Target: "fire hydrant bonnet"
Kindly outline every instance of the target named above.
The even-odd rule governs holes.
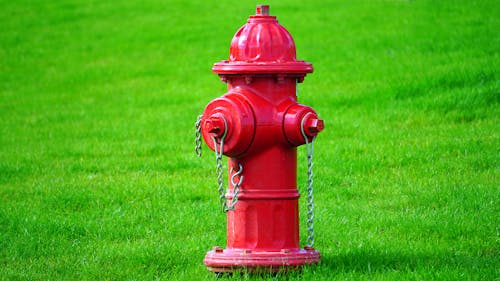
[[[265,8],[257,6],[257,14],[249,17],[247,23],[238,30],[231,41],[230,50],[230,56],[229,60],[225,60],[214,64],[212,69],[214,73],[221,74],[240,74],[244,73],[251,74],[295,74],[303,77],[308,73],[313,73],[312,63],[296,60],[296,50],[294,41],[290,33],[282,26],[278,22],[275,16],[270,16],[268,6]]]

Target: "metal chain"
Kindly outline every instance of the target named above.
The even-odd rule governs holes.
[[[313,165],[314,143],[315,137],[313,137],[310,142],[304,130],[304,121],[306,120],[306,116],[311,113],[307,113],[302,120],[301,125],[301,132],[305,140],[306,149],[307,153],[307,162],[308,168],[307,173],[308,177],[307,182],[307,226],[308,232],[307,241],[307,245],[314,248],[314,207],[313,198],[314,200],[313,191]]]
[[[238,163],[239,167],[239,169],[236,173],[235,172],[231,178],[231,182],[233,186],[233,198],[231,203],[227,208],[227,210],[235,210],[235,208],[239,198],[238,197],[240,191],[240,187],[243,182],[244,176],[240,174],[244,173],[243,172],[243,168],[241,163]],[[234,181],[235,177],[236,177],[239,176],[239,181],[237,182]],[[233,172],[233,168],[232,167],[230,173],[232,173]]]
[[[230,204],[228,206],[225,196],[225,191],[223,181],[223,165],[222,161],[224,142],[225,138],[227,134],[227,122],[223,116],[223,120],[225,124],[225,130],[223,134],[220,139],[220,144],[217,143],[217,139],[213,135],[212,138],[214,146],[216,165],[217,183],[218,187],[219,199],[222,209],[222,212],[226,213],[231,210],[235,210],[236,205],[238,201],[238,195],[240,191],[240,187],[243,181],[243,175],[242,177],[243,168],[241,164],[239,164],[239,169],[231,178],[231,182],[233,186],[233,198]],[[235,183],[234,179],[239,175],[239,181]],[[233,171],[232,167],[230,173],[232,173]]]
[[[201,123],[202,115],[198,115],[197,120],[195,123],[195,152],[198,158],[202,156],[202,140],[201,127]]]
[[[223,183],[223,165],[222,161],[223,149],[225,135],[221,139],[220,145],[220,149],[217,148],[217,141],[215,137],[212,137],[214,144],[214,146],[216,165],[217,183],[218,187],[219,199],[222,209],[223,212],[227,212],[227,206],[225,197],[225,193]]]

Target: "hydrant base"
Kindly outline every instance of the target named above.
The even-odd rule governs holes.
[[[224,249],[217,247],[213,250],[206,253],[204,263],[210,271],[217,273],[220,272],[233,272],[237,271],[258,272],[276,272],[294,270],[298,270],[302,265],[314,264],[320,262],[320,253],[313,248],[307,247],[304,249],[298,249],[292,250],[284,249],[280,251],[254,251],[242,249]]]

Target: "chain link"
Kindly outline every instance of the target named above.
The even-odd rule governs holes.
[[[307,153],[307,167],[308,165],[307,174],[308,178],[307,179],[307,228],[308,232],[307,241],[307,245],[314,248],[314,206],[313,199],[314,201],[313,190],[313,165],[314,143],[315,137],[313,137],[310,142],[304,130],[304,123],[307,115],[313,113],[308,113],[303,117],[301,124],[301,132],[305,140],[306,149]]]
[[[201,127],[201,123],[202,115],[198,115],[197,120],[195,123],[195,152],[198,158],[202,156],[202,140]]]

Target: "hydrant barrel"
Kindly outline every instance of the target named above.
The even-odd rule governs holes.
[[[297,84],[302,82],[307,74],[313,71],[312,63],[296,60],[295,44],[291,35],[269,12],[269,5],[257,5],[256,14],[250,16],[246,24],[237,31],[231,42],[229,59],[215,63],[212,69],[228,87],[227,93],[209,103],[204,110],[201,121],[201,133],[206,143],[211,149],[228,156],[228,189],[225,196],[226,202],[236,202],[232,208],[227,208],[227,248],[217,247],[207,253],[204,260],[205,265],[214,272],[222,272],[245,268],[252,270],[281,270],[319,262],[321,254],[312,247],[300,247],[298,200],[300,196],[297,187],[297,146],[312,142],[319,132],[323,130],[324,124],[313,109],[297,102]]]

